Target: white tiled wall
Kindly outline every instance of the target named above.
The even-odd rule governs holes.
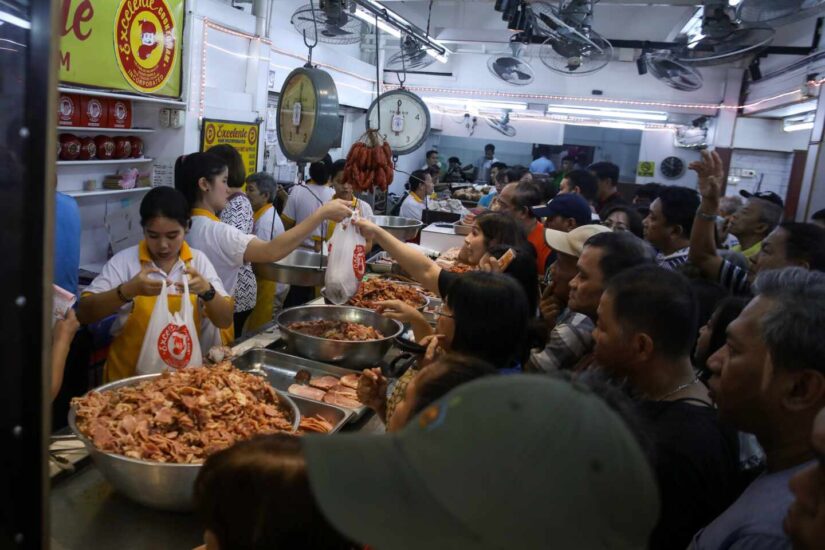
[[[728,179],[727,195],[736,195],[741,190],[756,191],[762,177],[760,191],[773,191],[785,200],[789,182],[794,154],[783,152],[761,151],[742,149],[735,149],[732,154],[730,171]],[[749,176],[747,171],[754,171],[755,175]]]

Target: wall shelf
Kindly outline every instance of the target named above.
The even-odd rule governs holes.
[[[130,194],[147,192],[153,188],[151,187],[137,187],[139,188],[127,189],[98,189],[91,191],[78,190],[66,191],[58,191],[75,198],[82,198],[100,196],[107,196],[125,194]]]
[[[186,108],[186,103],[176,99],[169,99],[161,97],[151,96],[143,96],[112,92],[103,91],[78,87],[78,88],[66,86],[59,86],[58,91],[64,93],[80,94],[89,96],[113,98],[124,100],[149,103],[154,103],[184,108]]]
[[[129,129],[115,128],[95,128],[85,127],[63,126],[58,126],[57,129],[60,132],[69,132],[81,134],[95,133],[96,134],[128,134],[151,133],[155,132],[155,129],[147,128],[133,128]]]
[[[155,160],[151,158],[137,158],[133,159],[98,160],[83,160],[69,161],[57,160],[57,166],[80,166],[89,165],[87,166],[98,165],[135,164],[141,164],[150,163]]]

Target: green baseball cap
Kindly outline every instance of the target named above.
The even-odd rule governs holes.
[[[312,490],[324,514],[337,529],[354,540],[380,550],[577,548],[646,549],[649,535],[659,516],[658,492],[649,463],[635,437],[619,415],[583,384],[537,375],[490,376],[461,386],[422,412],[398,433],[378,435],[344,434],[305,437],[303,442]]]

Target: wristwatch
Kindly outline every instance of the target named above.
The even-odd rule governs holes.
[[[209,289],[203,293],[198,295],[200,299],[201,299],[206,302],[210,301],[215,297],[216,293],[216,292],[212,284],[210,282]]]

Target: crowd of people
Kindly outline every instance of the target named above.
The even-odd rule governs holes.
[[[375,368],[364,369],[357,396],[385,422],[387,433],[303,437],[272,435],[249,440],[209,457],[198,478],[194,499],[205,525],[205,548],[484,548],[817,549],[825,547],[825,300],[825,227],[817,223],[783,222],[783,201],[773,193],[743,193],[740,203],[722,195],[725,171],[719,155],[706,151],[691,167],[698,175],[698,190],[675,186],[644,185],[630,201],[620,195],[618,167],[604,161],[579,170],[568,164],[552,201],[525,173],[499,167],[493,151],[487,151],[480,167],[497,185],[486,210],[473,212],[460,256],[474,270],[454,274],[370,221],[368,206],[354,196],[339,164],[313,163],[309,182],[293,189],[279,218],[277,185],[265,174],[247,178],[246,195],[239,196],[230,161],[211,153],[188,154],[176,167],[176,188],[150,190],[140,207],[145,241],[114,256],[80,299],[77,318],[84,323],[117,313],[108,378],[127,376],[138,333],[164,281],[186,276],[200,325],[224,333],[264,318],[285,299],[259,279],[257,299],[238,306],[244,264],[275,261],[300,246],[315,250],[332,224],[360,210],[356,225],[369,243],[380,246],[414,279],[443,300],[432,327],[418,310],[396,300],[380,303],[378,312],[409,325],[422,349],[418,361],[395,380]],[[433,184],[430,170],[420,170],[401,209],[424,209]],[[252,217],[248,230],[232,219]]]

